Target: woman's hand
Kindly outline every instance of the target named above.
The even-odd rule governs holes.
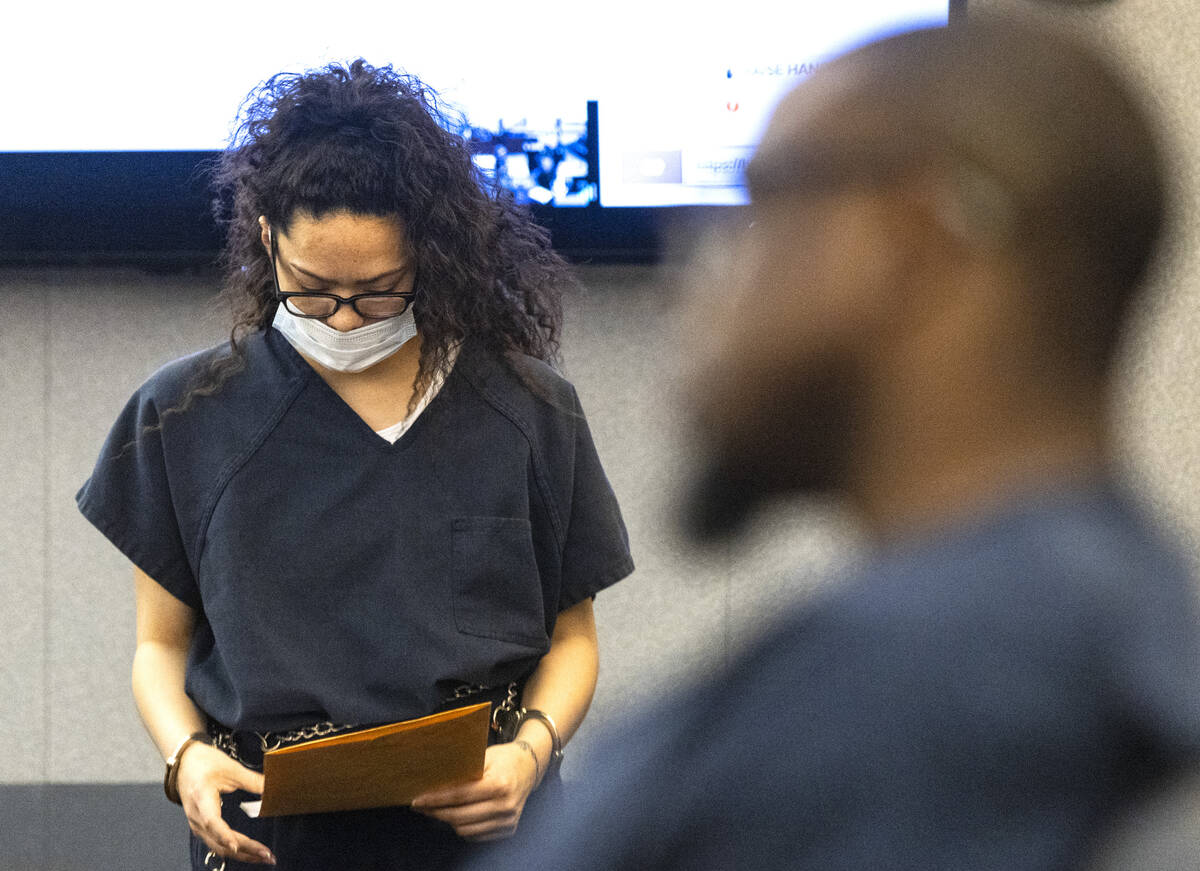
[[[259,795],[263,789],[263,775],[243,766],[218,749],[202,744],[192,744],[180,758],[177,783],[182,804],[191,829],[216,855],[247,863],[275,865],[275,858],[266,846],[231,829],[221,817],[221,795],[240,789]]]
[[[423,794],[412,802],[413,809],[452,826],[460,837],[474,841],[487,841],[510,837],[515,832],[527,799],[537,784],[538,770],[532,754],[518,743],[492,745],[486,751],[484,771],[480,780]]]

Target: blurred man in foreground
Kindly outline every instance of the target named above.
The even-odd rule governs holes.
[[[874,543],[865,564],[723,672],[610,737],[577,792],[578,803],[525,833],[552,844],[523,868],[1051,869],[1079,866],[1108,822],[1133,796],[1192,758],[1200,744],[1200,674],[1190,578],[1115,475],[1109,381],[1118,340],[1164,222],[1165,182],[1151,124],[1109,65],[1072,39],[985,19],[958,29],[907,34],[867,47],[826,66],[780,105],[749,172],[754,219],[734,259],[740,286],[729,288],[729,305],[711,311],[712,336],[692,397],[711,452],[693,506],[697,527],[709,536],[729,531],[757,500],[777,492],[820,491],[844,498]]]

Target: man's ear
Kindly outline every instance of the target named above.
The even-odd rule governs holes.
[[[961,203],[954,178],[934,170],[913,175],[896,188],[896,196],[889,214],[895,222],[893,228],[905,253],[904,272],[898,275],[898,286],[904,287],[909,331],[931,350],[943,341],[949,350],[965,343],[976,345],[980,354],[986,348],[1018,347],[1010,337],[1027,336],[1031,328],[1025,317],[1025,308],[1014,303],[1018,296],[1010,292],[1009,284],[1016,279],[1012,264],[999,240],[1004,238],[987,232],[987,227],[971,209],[971,203]]]
[[[911,174],[877,191],[869,217],[876,236],[873,284],[884,296],[878,310],[886,315],[885,329],[892,334],[907,333],[919,336],[934,323],[943,321],[959,305],[956,296],[963,291],[950,277],[954,275],[961,259],[969,255],[969,246],[942,220],[940,191],[936,174],[920,172]]]
[[[895,220],[893,231],[898,234],[901,249],[907,253],[906,261],[907,277],[919,283],[929,282],[930,277],[943,274],[953,263],[973,258],[982,246],[978,240],[970,216],[965,213],[952,181],[941,171],[932,169],[928,171],[915,173],[897,185],[891,214]]]
[[[261,232],[260,236],[262,244],[269,254],[271,245],[271,233],[270,226],[266,219],[265,215],[260,215],[258,221]]]

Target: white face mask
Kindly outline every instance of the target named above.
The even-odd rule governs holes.
[[[362,371],[388,357],[418,333],[411,307],[401,315],[345,332],[339,331],[316,319],[296,317],[280,303],[272,324],[298,352],[332,370],[354,373]]]

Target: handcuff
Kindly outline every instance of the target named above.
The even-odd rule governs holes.
[[[195,732],[185,738],[167,758],[163,784],[166,797],[175,804],[182,804],[177,782],[180,759],[184,751],[194,743],[203,743],[211,746],[214,742],[206,732]]]
[[[551,758],[547,767],[547,773],[560,767],[564,754],[560,734],[553,718],[542,710],[523,707],[517,708],[515,702],[515,693],[510,692],[508,698],[494,709],[492,716],[492,727],[497,734],[501,742],[510,742],[514,740],[522,724],[527,720],[537,720],[545,725],[550,734],[552,742]]]

